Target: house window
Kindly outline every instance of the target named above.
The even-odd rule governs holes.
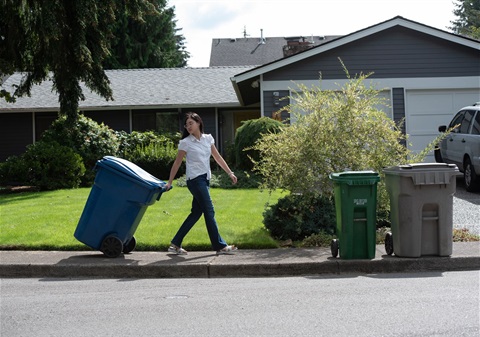
[[[180,131],[180,125],[179,116],[178,112],[164,112],[143,110],[133,113],[133,130],[142,132],[145,131],[154,131],[160,133],[175,133]]]

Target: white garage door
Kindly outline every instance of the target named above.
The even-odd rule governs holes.
[[[464,89],[460,90],[406,90],[406,131],[409,136],[410,149],[416,153],[424,149],[439,134],[438,130],[438,126],[443,125],[448,125],[452,118],[459,109],[465,106],[471,105],[476,102],[480,101],[480,93],[478,89]],[[427,162],[434,162],[433,152],[424,160]]]

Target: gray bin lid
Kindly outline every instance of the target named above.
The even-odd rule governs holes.
[[[388,167],[382,170],[387,175],[399,176],[412,178],[414,185],[450,184],[451,178],[460,174],[458,168],[455,164],[437,163],[414,163],[410,164]]]
[[[97,162],[98,166],[121,172],[138,181],[143,182],[153,187],[163,188],[166,183],[160,180],[130,161],[112,156],[106,156]]]

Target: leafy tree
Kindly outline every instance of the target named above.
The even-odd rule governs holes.
[[[382,168],[389,166],[421,161],[434,147],[438,140],[433,141],[422,153],[414,154],[400,142],[408,140],[396,123],[376,107],[385,102],[378,96],[379,91],[372,87],[367,87],[363,82],[370,76],[361,74],[352,79],[346,71],[348,82],[337,90],[323,90],[319,87],[310,88],[303,85],[298,85],[299,89],[290,98],[292,103],[286,107],[287,111],[296,117],[297,121],[278,134],[265,134],[253,148],[260,152],[260,159],[254,163],[254,169],[264,177],[263,187],[270,189],[281,188],[306,195],[320,195],[328,197],[333,196],[333,185],[329,178],[330,173],[351,170],[373,170],[383,175]],[[381,209],[388,209],[388,197],[382,180],[378,187],[379,205]]]
[[[274,133],[278,132],[282,129],[283,125],[280,121],[275,120],[268,117],[261,117],[261,118],[245,121],[242,124],[237,130],[234,143],[235,159],[235,163],[238,168],[245,170],[251,170],[253,166],[250,156],[254,160],[258,160],[259,156],[259,153],[251,148],[255,143],[263,134],[272,132]]]
[[[113,24],[117,18],[125,15],[141,22],[146,14],[157,12],[156,0],[133,0],[125,1],[124,6],[118,6],[118,0],[74,0],[0,0],[0,73],[11,74],[15,71],[25,71],[25,76],[15,91],[13,96],[29,95],[32,86],[49,78],[53,81],[54,89],[59,93],[60,113],[67,116],[68,121],[73,123],[78,117],[78,102],[85,99],[79,82],[84,82],[87,87],[109,101],[113,98],[109,82],[102,65],[109,52]],[[10,100],[8,93],[2,92],[1,96]]]
[[[177,29],[174,18],[174,7],[168,8],[166,6],[167,0],[155,0],[156,11],[146,13],[143,17],[144,21],[142,22],[129,16],[127,10],[123,11],[117,19],[112,29],[115,35],[112,42],[111,55],[104,61],[104,67],[108,69],[162,68],[179,67],[185,66],[189,55],[184,46],[184,37],[177,33],[182,29]],[[118,5],[122,7],[126,7],[126,0],[117,0]]]
[[[106,155],[116,155],[119,147],[119,141],[116,136],[115,132],[103,124],[99,124],[91,119],[83,115],[79,115],[75,122],[69,124],[65,116],[58,118],[42,135],[41,140],[49,143],[56,142],[70,148],[80,155],[83,160],[84,165],[87,170],[85,174],[82,178],[82,184],[87,186],[94,182],[95,174],[93,169],[97,161]]]
[[[452,12],[459,18],[456,20],[450,22],[454,25],[451,28],[455,33],[477,39],[480,39],[480,0],[458,0],[455,4],[456,9]]]

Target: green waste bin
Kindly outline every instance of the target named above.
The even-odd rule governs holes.
[[[372,259],[375,257],[376,241],[376,214],[377,184],[380,179],[378,173],[371,171],[347,171],[340,173],[333,173],[329,176],[334,184],[336,216],[336,232],[338,239],[332,240],[331,246],[332,256],[337,257],[339,250],[341,259]]]
[[[388,167],[384,169],[386,188],[390,198],[391,233],[387,233],[385,240],[385,248],[388,255],[395,253],[396,256],[405,257],[419,257],[425,255],[448,256],[452,255],[453,231],[453,196],[456,190],[456,176],[460,175],[456,164],[436,163],[417,163],[412,164]]]

